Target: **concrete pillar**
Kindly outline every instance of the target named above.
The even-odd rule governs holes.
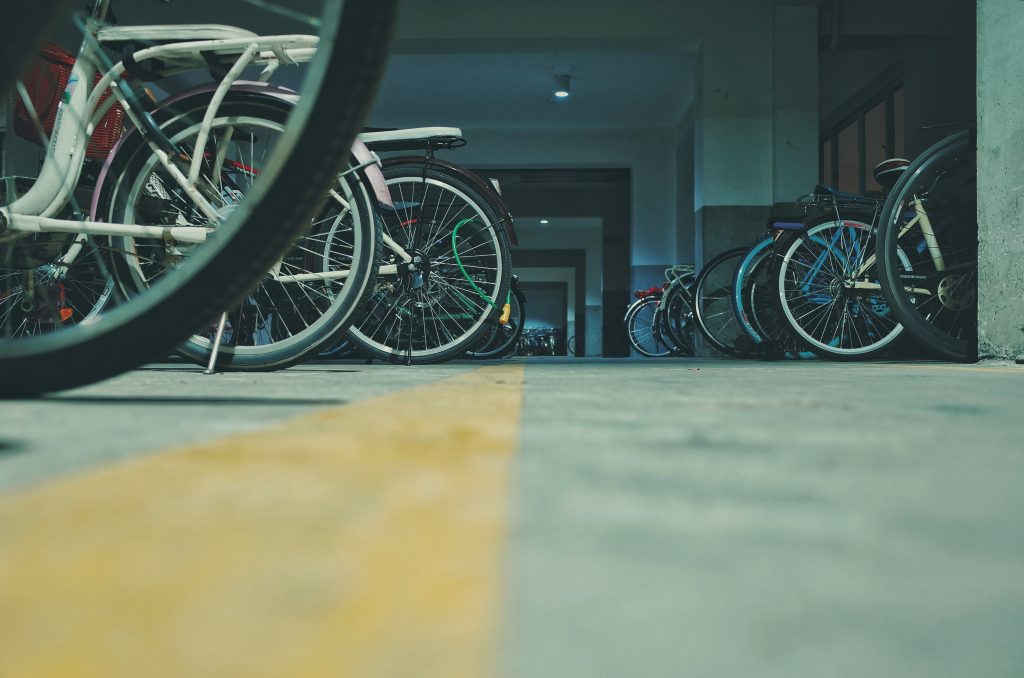
[[[772,143],[770,6],[764,3],[761,17],[737,17],[735,35],[729,40],[722,37],[706,42],[701,55],[700,82],[698,86],[699,112],[695,122],[695,250],[702,254],[701,265],[721,251],[750,241],[763,223],[772,202]]]
[[[643,155],[637,158],[632,167],[633,218],[631,232],[631,290],[662,284],[664,269],[675,262],[677,247],[676,234],[677,160],[674,128],[654,129],[642,135]]]
[[[773,153],[772,166],[774,203],[788,203],[811,191],[818,178],[819,105],[818,88],[818,11],[816,7],[779,5],[774,8],[772,93],[773,127]]]
[[[1024,73],[1024,45],[1019,41],[1024,29],[1024,3],[1019,0],[978,0],[978,62],[977,85],[978,122],[979,322],[979,355],[983,357],[1012,358],[1024,356],[1024,210],[1024,89],[1021,84]]]
[[[676,205],[677,209],[676,232],[677,250],[675,260],[681,264],[694,264],[696,254],[694,250],[695,234],[694,208],[695,204],[694,175],[694,128],[692,118],[688,118],[680,132],[677,144]]]
[[[695,258],[699,265],[727,248],[748,244],[760,232],[775,203],[789,202],[811,190],[817,178],[818,79],[817,58],[817,7],[764,4],[751,6],[730,23],[731,35],[707,41],[704,46],[698,91],[700,99],[695,128]]]

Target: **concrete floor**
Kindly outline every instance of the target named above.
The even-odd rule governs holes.
[[[184,366],[153,366],[98,385],[39,400],[0,403],[0,639],[0,675],[117,675],[295,675],[583,677],[730,676],[1024,676],[1024,446],[1021,433],[1024,369],[1013,365],[752,363],[736,361],[537,360],[491,366],[462,363],[424,368],[326,363],[273,374],[203,376]],[[231,555],[239,523],[223,518],[226,505],[234,515],[273,516],[288,535],[257,559],[286,558],[211,613],[209,596],[188,597],[197,580],[176,578],[182,569],[224,568],[238,587],[251,568]],[[120,564],[90,570],[98,552],[141,540],[157,553],[173,541],[174,572]],[[367,654],[358,669],[341,670],[322,645],[299,662],[298,641],[271,622],[296,614],[292,635],[359,639],[345,655]],[[203,654],[191,655],[165,625],[168,618],[188,619],[174,634],[202,627]],[[253,623],[252,596],[268,596],[259,613],[271,619],[240,640],[232,630]],[[295,596],[332,602],[295,613]],[[213,536],[208,540],[177,525],[194,519]],[[153,513],[155,504],[182,501],[181,513]],[[351,575],[372,551],[371,578]],[[327,569],[307,578],[302,569],[314,558]],[[63,630],[51,644],[37,639],[55,626]],[[325,541],[339,546],[331,555],[317,550]]]

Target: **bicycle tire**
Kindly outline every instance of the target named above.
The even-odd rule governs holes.
[[[263,371],[281,369],[303,361],[307,355],[343,332],[354,318],[374,281],[381,249],[380,228],[372,202],[358,171],[340,177],[331,189],[345,198],[344,209],[339,211],[337,219],[353,219],[350,228],[352,243],[351,272],[344,282],[277,283],[267,275],[247,295],[244,303],[228,311],[229,326],[218,354],[217,368],[226,371]],[[107,161],[105,177],[97,203],[97,213],[111,222],[133,222],[134,211],[140,207],[138,196],[155,179],[148,174],[155,160],[150,149],[137,133],[126,138]],[[216,130],[223,119],[237,140],[244,121],[271,132],[283,128],[293,104],[282,98],[247,92],[229,93],[220,107],[212,128]],[[112,239],[111,253],[112,269],[126,298],[143,292],[148,286],[141,259],[158,260],[165,245],[161,240],[123,237]],[[283,257],[284,262],[292,262],[299,257],[312,267],[299,269],[292,263],[282,263],[280,272],[286,274],[314,273],[339,263],[336,257],[326,255],[332,244],[326,238],[320,242],[324,214],[338,205],[331,200]],[[176,143],[188,134],[206,107],[206,94],[187,106],[183,101],[174,106],[173,115],[159,115],[161,130]],[[177,348],[180,355],[201,365],[208,365],[212,344],[211,336],[193,335]],[[144,199],[165,209],[171,201],[148,196]],[[311,248],[326,248],[324,256],[317,256]],[[350,224],[331,220],[334,226]],[[292,295],[287,286],[299,288]],[[151,204],[144,209],[151,212],[156,208]],[[245,187],[244,180],[234,185]]]
[[[749,248],[739,247],[722,252],[704,265],[697,276],[693,296],[693,308],[697,329],[705,340],[716,350],[728,356],[739,358],[750,358],[756,356],[756,348],[740,327],[732,302],[732,285],[735,278],[735,268]]]
[[[972,219],[965,232],[958,234],[963,248],[967,249],[966,276],[973,276],[973,303],[968,304],[968,315],[960,323],[958,310],[949,331],[943,330],[934,322],[948,305],[942,297],[940,274],[920,270],[917,259],[912,260],[915,279],[928,275],[927,284],[935,283],[936,290],[934,295],[910,294],[907,290],[907,283],[901,275],[898,252],[918,249],[900,245],[902,217],[908,199],[919,185],[930,181],[930,173],[941,168],[941,162],[975,162],[974,138],[970,130],[965,130],[936,143],[915,159],[890,192],[882,210],[877,243],[879,280],[882,290],[907,333],[929,350],[945,358],[957,361],[973,361],[977,359],[977,223],[976,194],[973,209],[966,209]],[[930,318],[920,310],[935,301],[939,300],[938,309]],[[974,180],[976,190],[976,171],[966,171],[965,176]],[[969,289],[961,294],[968,297],[972,294]],[[908,231],[903,237],[914,234]]]
[[[805,231],[786,234],[776,245],[778,256],[773,274],[775,290],[772,297],[777,312],[788,326],[791,335],[800,347],[822,358],[840,361],[866,360],[880,356],[896,346],[903,331],[880,291],[872,295],[848,294],[843,283],[859,279],[853,272],[875,252],[871,215],[844,214],[840,223],[833,217],[824,217],[809,224]],[[833,314],[839,304],[842,310]]]
[[[365,317],[350,328],[347,336],[364,351],[374,357],[394,363],[429,364],[444,362],[465,354],[487,329],[487,321],[499,313],[500,304],[506,299],[511,280],[510,245],[500,225],[502,217],[493,210],[491,199],[476,187],[443,168],[418,162],[414,164],[385,163],[384,174],[395,200],[396,212],[385,232],[409,250],[430,249],[422,253],[424,261],[432,262],[419,287],[413,288],[415,273],[402,273],[394,280],[382,279],[367,306]],[[450,287],[466,284],[453,270],[447,280],[441,281],[441,268],[452,269],[450,239],[459,223],[451,212],[451,206],[423,214],[423,203],[432,189],[464,204],[455,214],[474,216],[483,222],[470,234],[480,236],[493,251],[493,280],[479,281],[487,288],[482,295],[468,286],[457,294],[472,307],[455,310],[443,307],[436,297],[451,296]],[[429,239],[433,240],[435,232],[445,234],[433,243],[418,242],[422,234],[418,222],[427,223]],[[435,332],[434,342],[429,337],[431,325]],[[436,294],[430,290],[432,284],[438,286]],[[445,321],[454,321],[454,325],[446,326]],[[440,331],[436,325],[439,319],[442,324]],[[439,214],[442,221],[434,223]]]
[[[433,157],[411,156],[395,156],[383,159],[382,166],[384,170],[395,167],[402,166],[420,168],[420,172],[426,169],[432,169],[450,176],[466,184],[473,186],[477,191],[479,196],[486,201],[497,217],[496,229],[502,232],[511,245],[518,245],[518,241],[514,226],[514,220],[506,204],[495,188],[493,184],[476,173],[456,164]]]
[[[397,4],[394,0],[348,0],[343,4],[327,3],[322,23],[319,49],[307,75],[304,95],[292,115],[285,138],[287,143],[264,171],[265,179],[201,250],[185,261],[175,273],[132,302],[114,309],[95,324],[24,341],[0,341],[0,397],[31,396],[90,383],[129,370],[147,361],[167,355],[179,343],[223,311],[239,302],[253,285],[261,279],[321,205],[370,106],[384,67]]]
[[[659,324],[660,330],[674,348],[674,354],[683,357],[692,357],[694,353],[694,342],[693,338],[694,324],[692,299],[690,293],[684,285],[680,284],[671,286],[664,294],[659,310],[660,315]]]
[[[756,345],[758,357],[767,360],[786,358],[803,359],[817,357],[813,353],[806,351],[792,335],[776,304],[772,282],[776,279],[778,266],[777,242],[773,236],[767,235],[750,248],[737,267],[733,287],[733,305],[742,329]]]
[[[671,356],[676,348],[667,341],[658,325],[660,316],[657,309],[661,299],[657,297],[646,297],[632,307],[626,318],[626,332],[631,347],[642,356],[653,358],[659,358]],[[644,319],[647,313],[651,315],[650,322]]]
[[[737,267],[733,283],[733,293],[732,298],[734,309],[740,324],[741,329],[758,345],[772,338],[768,336],[764,328],[760,326],[750,304],[753,300],[749,289],[751,275],[765,257],[770,257],[774,241],[770,235],[766,235],[747,250]]]
[[[511,332],[504,331],[502,327],[496,324],[491,331],[481,342],[481,348],[467,353],[467,357],[480,360],[506,358],[517,344],[524,330],[526,302],[525,295],[516,284],[511,287],[511,312],[509,324],[512,328]]]

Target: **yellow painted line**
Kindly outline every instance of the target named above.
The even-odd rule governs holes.
[[[437,383],[294,419],[270,430],[148,456],[0,499],[0,676],[202,677],[298,676],[436,678],[482,678],[495,672],[497,613],[510,464],[516,447],[522,394],[523,365],[484,368]]]

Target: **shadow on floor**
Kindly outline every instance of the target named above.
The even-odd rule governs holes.
[[[26,451],[26,445],[20,441],[0,439],[0,458],[20,453]]]
[[[39,400],[46,402],[57,403],[106,405],[111,404],[149,406],[154,405],[194,405],[239,406],[255,405],[264,406],[329,406],[346,404],[347,400],[341,399],[276,398],[236,397],[155,396],[130,395],[120,396],[90,395],[58,395],[56,396],[45,396]]]
[[[187,374],[191,373],[199,375],[203,375],[203,368],[191,364],[174,367],[151,367],[147,366],[136,368],[137,371],[154,372],[170,372]],[[361,370],[343,369],[300,369],[304,373],[330,373],[334,374],[341,373],[357,373]],[[242,374],[242,372],[221,371],[216,374]]]

